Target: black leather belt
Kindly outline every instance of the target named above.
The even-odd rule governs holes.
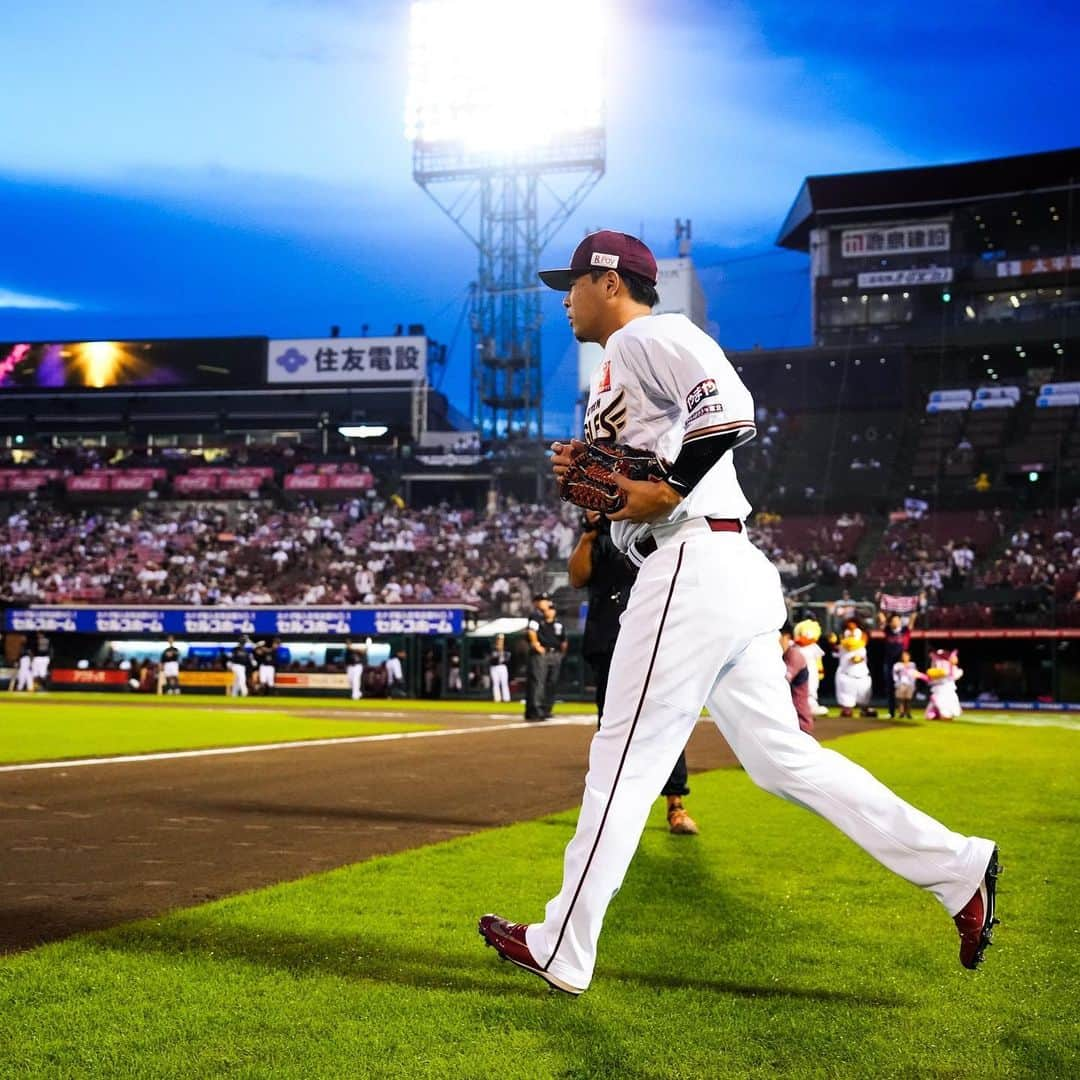
[[[652,534],[642,540],[632,543],[627,554],[627,559],[635,569],[639,568],[646,558],[658,549],[658,543]],[[712,532],[728,532],[739,533],[743,531],[743,523],[738,519],[704,518],[705,522]]]

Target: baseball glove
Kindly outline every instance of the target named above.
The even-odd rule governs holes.
[[[609,514],[616,513],[626,505],[626,495],[612,477],[618,474],[632,480],[662,479],[668,470],[654,453],[623,444],[601,440],[585,444],[575,453],[560,482],[560,498],[581,507]]]

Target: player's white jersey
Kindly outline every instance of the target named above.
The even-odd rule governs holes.
[[[674,462],[686,441],[723,432],[737,432],[739,446],[755,435],[753,399],[718,344],[682,314],[665,314],[636,318],[609,337],[601,363],[593,377],[585,421],[585,440],[610,439],[652,451],[669,463]],[[737,480],[732,454],[728,451],[677,506],[665,523],[702,516],[744,519],[752,509]],[[612,523],[612,539],[621,550],[661,523],[645,524],[625,521]]]

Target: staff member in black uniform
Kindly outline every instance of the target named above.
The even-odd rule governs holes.
[[[577,588],[589,588],[588,611],[583,638],[583,656],[593,670],[596,678],[596,700],[598,715],[602,718],[611,661],[619,629],[619,621],[628,599],[637,572],[611,541],[608,520],[596,511],[585,511],[582,521],[582,534],[568,562],[570,583]],[[680,755],[667,782],[660,793],[667,798],[669,831],[678,835],[696,835],[700,830],[683,805],[683,798],[690,793],[685,749]]]
[[[526,721],[542,721],[551,717],[562,656],[569,647],[562,623],[556,620],[554,607],[549,594],[541,593],[534,598],[534,611],[527,624],[527,634],[530,650],[528,661],[525,717]]]
[[[166,647],[161,655],[162,674],[165,694],[180,694],[179,672],[180,654],[174,643],[174,638],[169,636]]]

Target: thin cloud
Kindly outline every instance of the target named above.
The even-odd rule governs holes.
[[[288,63],[305,64],[315,66],[359,65],[381,63],[385,58],[385,53],[369,48],[361,48],[325,43],[312,42],[306,45],[298,45],[286,48],[256,48],[248,50],[251,55],[275,64]]]
[[[57,299],[23,293],[8,288],[0,287],[0,309],[70,311],[77,310],[80,305]]]

